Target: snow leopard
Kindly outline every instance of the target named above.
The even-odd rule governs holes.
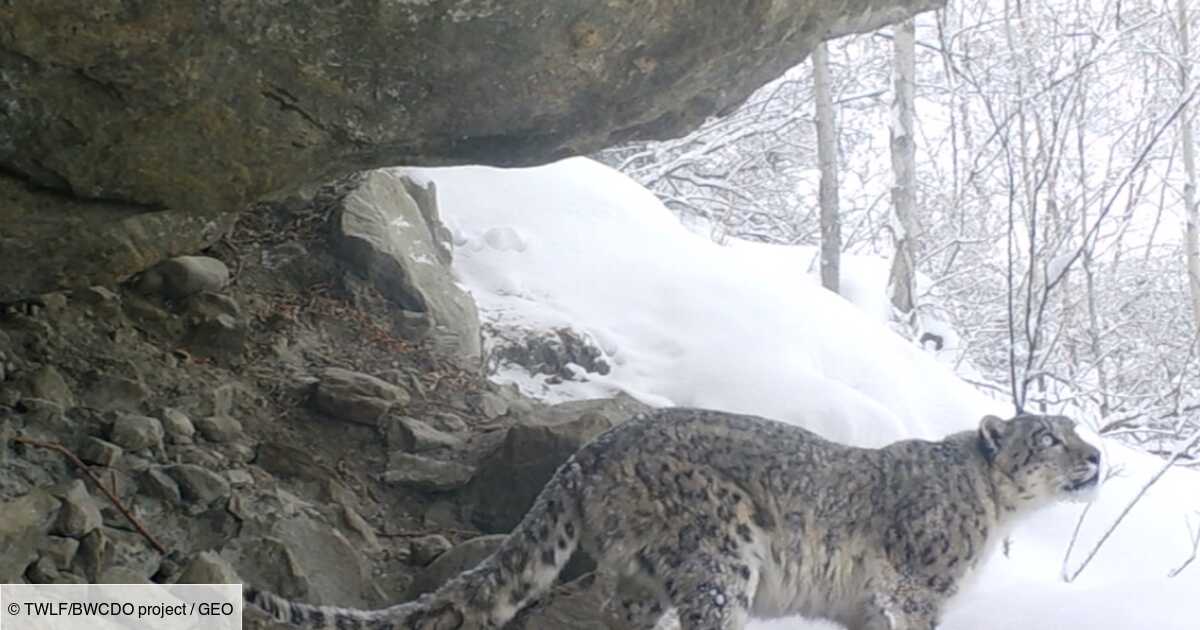
[[[313,629],[428,630],[499,629],[546,590],[577,548],[593,557],[611,596],[602,616],[611,628],[650,630],[671,610],[682,630],[742,630],[750,620],[797,615],[834,621],[852,630],[929,630],[937,627],[945,604],[1002,538],[1016,518],[1059,500],[1087,498],[1100,483],[1101,451],[1080,436],[1073,421],[1064,416],[1019,414],[1009,419],[985,415],[976,429],[955,433],[938,441],[906,440],[875,449],[843,445],[796,426],[758,417],[700,409],[668,408],[639,415],[595,437],[560,466],[517,527],[490,558],[418,600],[375,610],[340,609],[294,602],[248,586],[244,600],[288,626]]]

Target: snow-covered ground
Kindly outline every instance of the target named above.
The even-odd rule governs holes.
[[[764,415],[801,425],[843,442],[872,447],[907,437],[932,438],[974,426],[985,413],[1011,414],[1008,403],[990,399],[956,377],[947,367],[885,327],[885,264],[868,258],[850,258],[842,271],[850,302],[821,288],[809,271],[812,250],[743,243],[725,248],[687,230],[647,191],[615,170],[578,158],[535,169],[501,170],[483,166],[409,171],[436,182],[443,217],[455,235],[455,271],[477,301],[484,319],[500,328],[570,327],[596,338],[613,368],[609,374],[552,386],[513,367],[502,370],[495,378],[551,400],[600,396],[622,390],[653,404],[697,406]],[[1184,561],[1191,549],[1185,517],[1200,528],[1200,473],[1173,468],[1150,490],[1073,584],[1060,579],[1064,554],[1082,506],[1064,505],[1046,510],[1016,528],[1008,557],[997,555],[948,611],[945,630],[1047,630],[1063,628],[1186,630],[1200,629],[1200,565],[1170,579],[1166,573]],[[1077,564],[1137,491],[1159,468],[1162,461],[1105,441],[1108,462],[1123,471],[1106,484],[1083,525],[1071,564]],[[754,630],[828,627],[789,620],[755,623]]]

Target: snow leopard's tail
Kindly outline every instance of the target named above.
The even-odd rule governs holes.
[[[313,630],[488,630],[500,628],[539,595],[548,589],[578,546],[583,524],[581,506],[578,496],[582,473],[572,457],[557,472],[541,493],[528,513],[496,552],[473,569],[454,578],[439,589],[415,601],[375,610],[346,609],[293,602],[277,595],[248,586],[244,590],[244,602],[265,612],[275,620],[291,627]]]

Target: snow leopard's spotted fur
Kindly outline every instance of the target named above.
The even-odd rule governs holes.
[[[799,428],[760,418],[702,410],[668,409],[637,417],[597,437],[562,465],[505,544],[491,558],[417,601],[371,611],[308,606],[247,588],[246,601],[294,627],[389,630],[498,629],[551,584],[577,546],[590,554],[615,586],[611,607],[615,627],[650,630],[668,609],[676,610],[682,630],[741,630],[749,619],[798,614],[835,620],[853,630],[928,630],[937,626],[940,609],[1013,517],[1049,502],[1093,488],[1099,475],[1099,452],[1076,434],[1071,421],[1063,417],[1022,415],[1010,420],[985,417],[978,430],[953,434],[940,441],[901,441],[880,449],[858,449],[834,443]]]

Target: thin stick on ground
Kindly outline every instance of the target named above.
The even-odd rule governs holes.
[[[168,551],[122,503],[101,481],[82,460],[69,449],[62,445],[57,443],[44,442],[23,437],[17,436],[11,439],[16,443],[55,451],[64,455],[93,482],[93,483],[126,518],[133,526],[156,550],[165,555]]]
[[[1090,502],[1085,505],[1078,518],[1073,531],[1062,561],[1061,572],[1061,577],[1064,582],[1070,582],[1072,579],[1069,568],[1069,562],[1074,549],[1079,540],[1079,536],[1084,522],[1091,508],[1096,503]],[[1111,467],[1107,470],[1101,483],[1101,488],[1112,479],[1123,476],[1125,471],[1124,466],[1119,465]]]
[[[1184,560],[1182,564],[1168,572],[1168,577],[1174,578],[1180,574],[1190,565],[1194,562],[1200,549],[1200,524],[1193,529],[1190,519],[1187,519],[1187,525],[1192,545],[1190,556]]]
[[[1072,535],[1065,552],[1061,568],[1061,576],[1064,582],[1069,582],[1073,579],[1070,574],[1069,561],[1076,544],[1080,531],[1093,503],[1087,503],[1084,507],[1076,522]]]

